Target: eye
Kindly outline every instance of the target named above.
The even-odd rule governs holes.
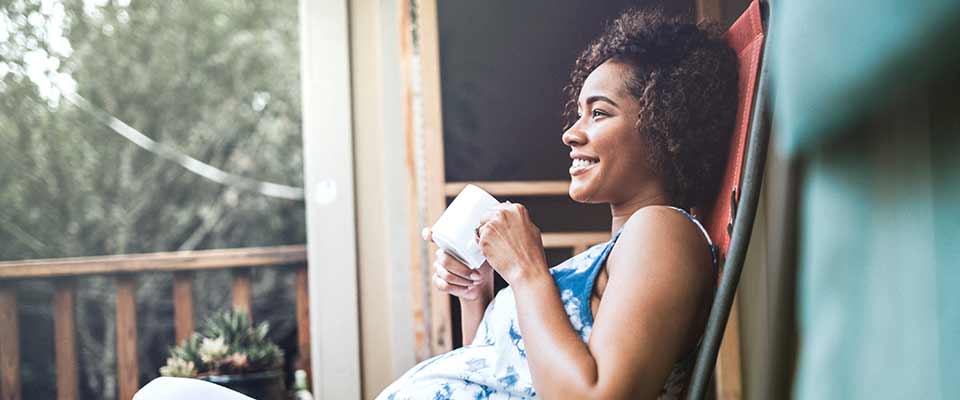
[[[592,112],[592,117],[595,118],[596,118],[600,116],[609,116],[609,114],[599,109],[594,109]]]

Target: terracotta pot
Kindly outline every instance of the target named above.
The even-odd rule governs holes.
[[[282,370],[278,369],[274,370],[247,374],[202,376],[197,379],[205,380],[223,386],[258,400],[281,400],[286,399],[286,393]]]

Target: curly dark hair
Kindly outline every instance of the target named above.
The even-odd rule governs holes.
[[[566,100],[564,107],[565,130],[577,120],[577,99],[587,76],[604,61],[611,60],[628,66],[632,74],[624,82],[626,90],[641,102],[638,130],[649,145],[648,160],[653,171],[663,178],[672,205],[687,209],[707,204],[716,193],[727,157],[727,145],[735,123],[738,77],[736,53],[723,40],[720,29],[714,24],[695,24],[676,17],[670,17],[657,10],[647,11],[628,9],[606,27],[602,35],[591,43],[578,58],[564,93]]]

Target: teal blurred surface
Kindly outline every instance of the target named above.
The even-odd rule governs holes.
[[[953,152],[960,147],[960,132],[955,125],[947,131],[924,132],[917,127],[923,121],[906,121],[884,126],[885,116],[872,127],[873,136],[857,136],[811,151],[801,198],[799,304],[800,354],[794,393],[798,399],[960,399],[960,364],[960,346],[955,339],[960,338],[960,265],[960,194],[956,188],[960,178],[960,161]]]
[[[927,0],[915,2],[898,0],[805,0],[801,1],[776,1],[773,6],[771,39],[773,44],[770,54],[776,81],[778,135],[783,136],[777,146],[779,151],[794,154],[808,150],[818,142],[832,140],[851,131],[838,128],[873,112],[891,97],[901,96],[915,84],[938,79],[942,74],[956,74],[960,36],[960,0]]]
[[[960,399],[960,215],[960,79],[956,78],[960,22],[960,2],[932,0],[923,2],[810,0],[775,3],[771,34],[773,70],[776,82],[775,151],[801,161],[799,227],[798,325],[800,341],[793,395],[800,399]]]

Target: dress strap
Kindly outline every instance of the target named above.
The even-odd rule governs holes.
[[[668,207],[681,213],[694,223],[695,223],[703,235],[706,241],[712,257],[712,262],[715,270],[719,267],[718,252],[718,248],[713,243],[707,231],[697,218],[685,210],[677,207],[669,206]]]

